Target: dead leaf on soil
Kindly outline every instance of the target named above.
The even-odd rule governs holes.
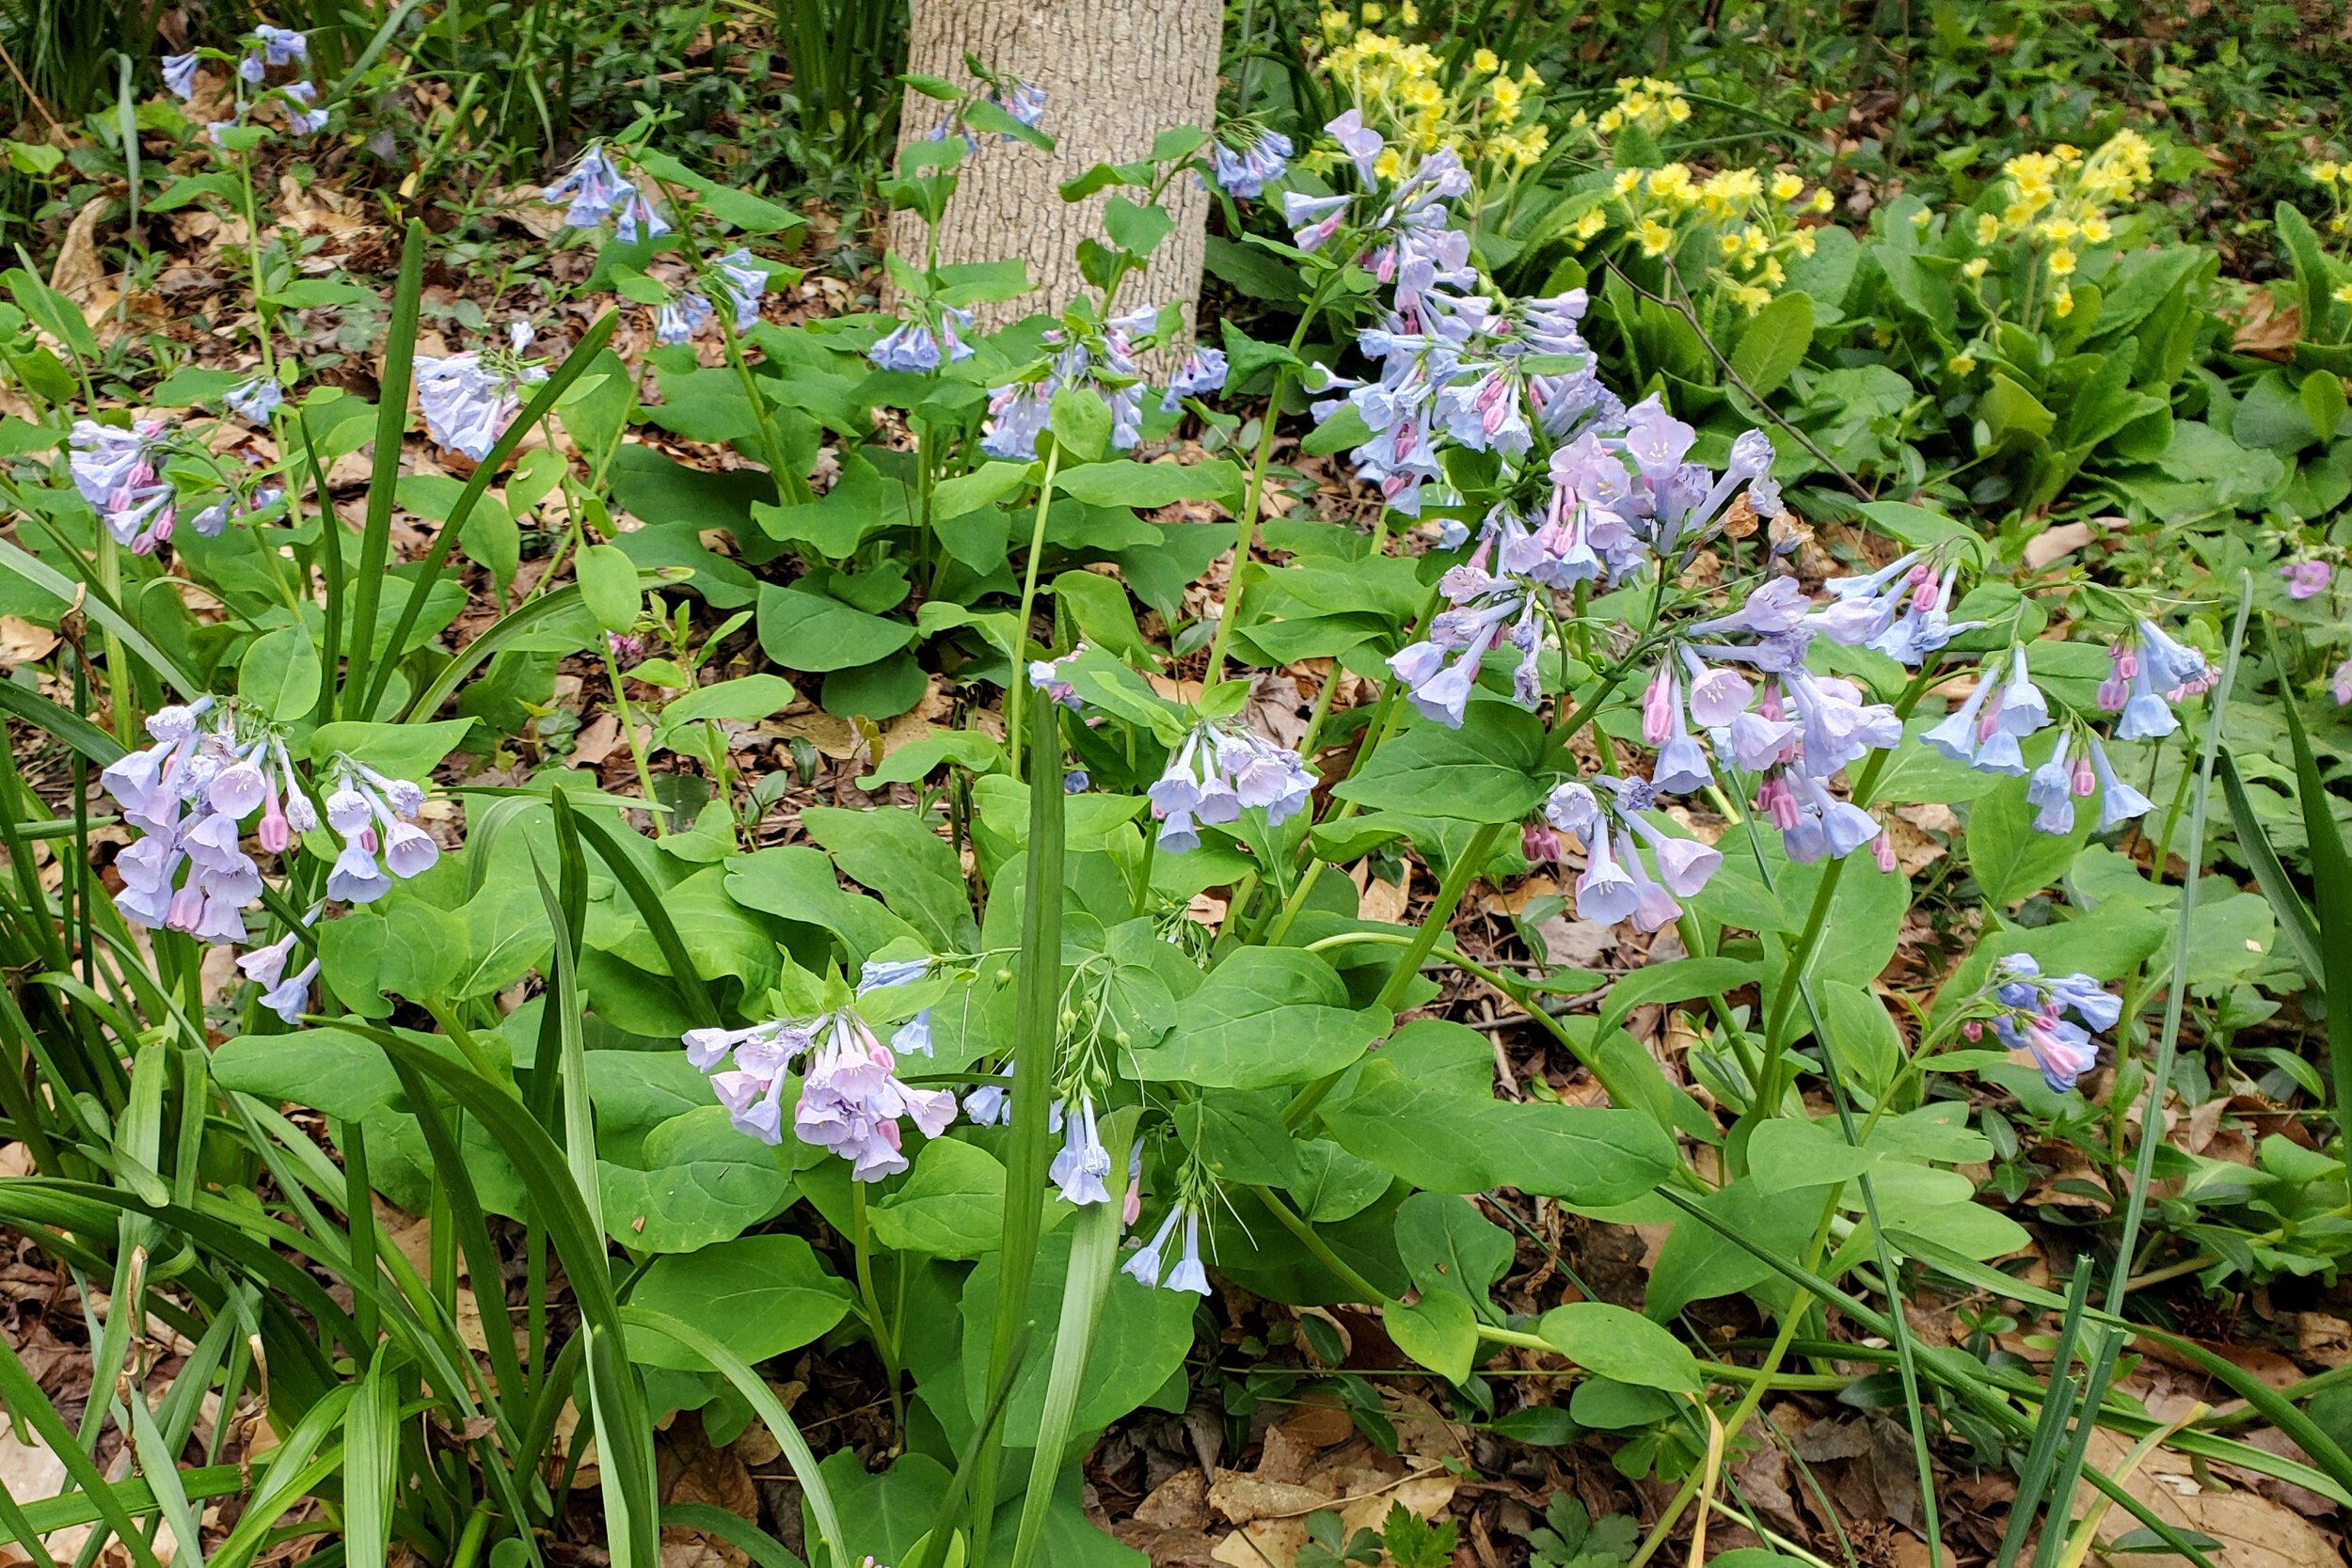
[[[2268,288],[2252,289],[2235,320],[2231,347],[2238,353],[2283,363],[2291,361],[2301,325],[2299,305],[2290,304],[2281,309],[2276,295]]]
[[[0,668],[12,669],[22,664],[43,658],[57,646],[59,639],[56,631],[13,614],[0,614]]]
[[[2341,1548],[2331,1538],[2287,1507],[2251,1491],[2207,1491],[2198,1483],[2188,1459],[2159,1448],[2124,1480],[2124,1487],[2168,1523],[2210,1536],[2223,1544],[2221,1552],[2208,1554],[2234,1568],[2334,1568],[2344,1560]],[[2132,1446],[2122,1436],[2101,1430],[2091,1433],[2088,1461],[2112,1475]],[[2138,1527],[2136,1519],[2115,1508],[2102,1524],[2102,1536],[2110,1540]],[[2186,1568],[2186,1560],[2170,1554],[2133,1556],[2137,1568]],[[2077,1506],[2089,1506],[2096,1495],[2085,1482]]]

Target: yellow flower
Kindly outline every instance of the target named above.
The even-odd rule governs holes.
[[[1376,24],[1385,19],[1385,8],[1375,0],[1365,0],[1360,8],[1361,20],[1367,24]]]
[[[1825,214],[1832,211],[1834,204],[1834,198],[1827,187],[1817,188],[1809,205],[1809,210],[1818,214]]]
[[[1768,257],[1764,262],[1762,275],[1765,282],[1772,287],[1777,288],[1785,284],[1787,275],[1779,260]]]
[[[1390,147],[1383,150],[1376,159],[1375,172],[1380,179],[1391,181],[1401,178],[1404,172],[1404,161],[1394,147]]]
[[[1587,240],[1606,228],[1607,220],[1606,214],[1598,206],[1586,211],[1576,222],[1574,231],[1579,240]]]
[[[1718,244],[1721,254],[1727,258],[1737,255],[1741,247],[1741,241],[1738,232],[1726,231],[1719,237]]]
[[[1624,117],[1621,111],[1613,107],[1602,111],[1596,123],[1598,130],[1604,135],[1613,135],[1621,128],[1624,122]]]
[[[1812,258],[1818,246],[1815,232],[1812,229],[1800,229],[1793,231],[1791,238],[1791,247],[1800,258]]]
[[[2323,185],[2334,182],[2342,171],[2340,166],[2333,160],[2323,160],[2310,165],[2307,172],[2311,180]]]
[[[2075,269],[2077,259],[2074,249],[2061,245],[2050,252],[2048,260],[2048,267],[2052,276],[2062,277],[2070,276]]]
[[[1753,315],[1771,303],[1772,295],[1769,290],[1754,285],[1741,284],[1734,286],[1727,291],[1731,298]]]
[[[1674,235],[1672,230],[1653,218],[1645,218],[1636,233],[1644,255],[1653,257],[1662,255],[1673,243]]]
[[[1403,0],[1399,11],[1401,21],[1406,25],[1416,25],[1420,21],[1420,13],[1417,6],[1410,0]]]
[[[1474,71],[1486,74],[1495,73],[1500,68],[1499,58],[1491,49],[1482,47],[1474,52],[1471,61]]]
[[[1691,117],[1692,112],[1689,103],[1678,97],[1665,103],[1666,118],[1673,123],[1678,124],[1686,122]]]
[[[1947,364],[1947,371],[1955,376],[1965,377],[1972,374],[1977,368],[1977,361],[1969,355],[1964,353],[1949,358]]]
[[[2340,303],[2352,304],[2352,283],[2347,283],[2337,287],[2331,293],[2331,298]]]
[[[2352,220],[2346,214],[2339,213],[2330,219],[2328,226],[2330,232],[2340,234],[2345,232],[2348,225]]]
[[[1975,226],[1975,240],[1979,245],[1988,245],[1994,243],[1999,235],[2001,225],[1999,218],[1989,213],[1978,214]]]
[[[1883,326],[1873,329],[1872,338],[1873,344],[1876,348],[1883,349],[1890,347],[1894,341],[1893,333]]]
[[[1344,13],[1335,9],[1326,9],[1320,14],[1319,23],[1322,31],[1327,39],[1337,40],[1345,36],[1352,30],[1352,23]]]
[[[1925,230],[1932,220],[1932,212],[1929,209],[1923,207],[1911,214],[1910,221],[1915,229]]]
[[[1804,189],[1804,180],[1792,172],[1784,171],[1775,175],[1770,184],[1770,193],[1772,198],[1783,203],[1793,202]]]
[[[2089,244],[2104,244],[2112,237],[2112,227],[2104,215],[2093,215],[2085,219],[2081,226],[2082,238]]]
[[[1617,197],[1622,198],[1631,193],[1641,183],[1642,174],[1640,170],[1627,169],[1618,171],[1613,180],[1613,192]]]
[[[2053,312],[2059,319],[2064,319],[2071,315],[2074,306],[2074,297],[2071,288],[2061,288],[2053,298]]]
[[[1989,268],[1989,261],[1987,258],[1979,256],[1972,259],[1964,264],[1962,270],[1964,276],[1972,280],[1981,278]]]

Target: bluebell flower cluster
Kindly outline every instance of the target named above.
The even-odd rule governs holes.
[[[566,204],[565,223],[574,228],[594,228],[609,218],[614,222],[615,237],[627,245],[670,233],[672,226],[662,218],[638,186],[625,176],[609,152],[598,143],[587,148],[571,171],[542,190],[542,198],[552,204]]]
[[[1204,722],[1195,727],[1171,754],[1165,772],[1147,790],[1152,816],[1159,823],[1157,845],[1161,849],[1179,854],[1199,847],[1199,825],[1224,826],[1237,821],[1246,809],[1263,809],[1270,826],[1278,826],[1307,806],[1317,780],[1314,771],[1295,752],[1246,730]]]
[[[262,854],[283,856],[323,821],[276,728],[245,722],[238,712],[209,698],[160,709],[146,721],[151,744],[119,758],[101,773],[101,783],[141,836],[120,851],[115,863],[124,884],[116,907],[132,925],[185,932],[205,942],[240,943],[246,938],[243,912],[258,904],[264,887],[260,861],[245,847],[245,820],[259,814],[253,836]],[[344,840],[325,888],[328,901],[368,903],[389,890],[393,879],[417,876],[437,863],[440,847],[416,821],[425,800],[424,788],[345,758],[336,763],[336,784],[325,800],[324,821]],[[255,975],[279,999],[263,1001],[292,1020],[315,969],[292,985],[281,973],[287,948],[257,960],[268,973]]]
[[[1601,791],[1574,781],[1557,786],[1545,803],[1541,824],[1528,827],[1521,841],[1531,862],[1560,859],[1559,832],[1572,833],[1585,847],[1587,863],[1573,886],[1578,919],[1611,926],[1629,919],[1640,931],[1654,932],[1680,919],[1683,900],[1698,895],[1723,863],[1721,851],[1697,841],[1669,835],[1645,815],[1658,807],[1662,791],[1651,781],[1602,775],[1595,779]],[[1649,848],[1656,872],[1645,864],[1640,849]]]
[[[801,1092],[792,1113],[793,1132],[802,1141],[849,1159],[853,1180],[873,1182],[908,1170],[901,1120],[911,1120],[926,1137],[938,1137],[954,1119],[958,1104],[951,1091],[914,1088],[899,1079],[898,1057],[851,1008],[839,1008],[804,1019],[778,1019],[741,1029],[696,1028],[681,1037],[690,1063],[709,1076],[713,1091],[738,1131],[771,1146],[782,1143],[785,1099],[794,1063],[803,1062]]]
[[[1289,136],[1262,127],[1244,125],[1227,133],[1211,148],[1211,175],[1218,188],[1236,199],[1253,199],[1262,196],[1265,187],[1283,177],[1295,150]]]
[[[2024,1064],[2038,1067],[2050,1089],[2063,1093],[2097,1064],[2097,1049],[2091,1036],[2113,1029],[2121,1018],[2122,1002],[2087,974],[2044,977],[2037,961],[2027,955],[2014,953],[1996,961],[1994,981],[1988,999],[1990,1021],[1969,1020],[1963,1029],[1971,1039],[1980,1038],[1986,1021],[1996,1039]]]
[[[656,340],[665,345],[687,342],[717,319],[717,311],[704,289],[721,294],[728,304],[733,329],[739,334],[757,323],[771,277],[745,246],[739,246],[714,260],[709,279],[699,288],[681,291],[675,298],[657,309]]]
[[[165,421],[142,416],[126,426],[104,425],[90,420],[76,420],[69,437],[69,471],[77,490],[95,511],[114,542],[143,555],[169,539],[176,526],[176,497],[172,484],[161,476],[161,466],[169,451]]]
[[[953,307],[940,307],[934,323],[919,314],[909,318],[867,348],[867,356],[878,369],[925,373],[972,356],[976,351],[963,336],[973,328],[972,312]]]
[[[989,457],[1025,462],[1037,456],[1037,441],[1047,430],[1054,393],[1064,388],[1089,390],[1103,401],[1112,417],[1111,449],[1132,451],[1141,437],[1144,381],[1135,355],[1153,344],[1158,310],[1147,309],[1114,318],[1093,330],[1049,329],[1045,340],[1051,356],[1037,375],[993,388],[980,448]]]
[[[299,31],[262,24],[244,39],[245,51],[233,70],[240,87],[232,119],[208,122],[208,136],[215,146],[224,145],[223,133],[244,121],[253,104],[246,97],[243,87],[263,87],[271,70],[309,64],[308,38]],[[318,103],[318,90],[312,82],[305,78],[282,83],[273,94],[282,100],[289,131],[307,136],[326,128],[329,116]],[[183,104],[193,102],[201,53],[195,50],[161,57],[161,73],[166,89]],[[266,101],[274,92],[265,92],[260,98]]]
[[[485,459],[518,409],[522,387],[548,379],[546,367],[520,358],[533,341],[533,330],[519,321],[510,327],[508,350],[466,351],[443,357],[419,356],[415,362],[416,389],[428,434],[438,445],[479,462]]]

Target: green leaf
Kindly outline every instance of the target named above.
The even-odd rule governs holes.
[[[1056,489],[1090,504],[1152,509],[1186,499],[1223,500],[1240,497],[1244,486],[1243,474],[1233,463],[1220,458],[1188,464],[1120,460],[1083,464],[1057,471]]]
[[[1424,1297],[1449,1291],[1474,1305],[1485,1302],[1492,1286],[1507,1273],[1515,1251],[1510,1234],[1485,1218],[1470,1204],[1454,1196],[1424,1192],[1412,1195],[1398,1209],[1393,1225],[1397,1249],[1417,1289]]]
[[[918,782],[946,763],[978,773],[990,772],[1003,757],[1003,745],[988,736],[972,731],[940,731],[894,747],[875,768],[858,781],[859,788],[871,791],[891,784]]]
[[[1468,1381],[1472,1370],[1478,1340],[1475,1314],[1468,1300],[1453,1292],[1424,1294],[1414,1306],[1392,1301],[1382,1304],[1382,1324],[1400,1350],[1421,1365],[1459,1385]]]
[[[797,925],[826,931],[838,938],[851,963],[858,963],[896,941],[920,942],[914,927],[873,897],[841,887],[833,861],[821,850],[809,846],[792,846],[731,856],[724,862],[728,895],[739,904]]]
[[[1814,303],[1805,293],[1792,291],[1779,294],[1749,320],[1730,357],[1732,370],[1756,397],[1766,397],[1780,387],[1803,361],[1814,329]]]
[[[237,664],[238,693],[241,700],[280,724],[293,724],[310,717],[323,684],[321,663],[308,628],[299,625],[281,627],[254,640]]]
[[[1102,458],[1107,449],[1112,432],[1112,419],[1104,400],[1091,391],[1066,387],[1054,392],[1050,404],[1049,426],[1056,439],[1067,453],[1089,463]]]
[[[1004,1165],[995,1156],[961,1139],[946,1138],[930,1141],[915,1158],[908,1178],[868,1211],[875,1236],[886,1246],[904,1254],[956,1259],[975,1259],[998,1247],[1005,1197]]]
[[[1759,1192],[1770,1196],[1789,1191],[1829,1185],[1839,1185],[1878,1163],[1875,1152],[1849,1145],[1836,1130],[1806,1118],[1790,1116],[1768,1119],[1756,1126],[1750,1139],[1748,1157],[1750,1174]]]
[[[2078,812],[2073,830],[2065,834],[2041,833],[2031,826],[2036,810],[2025,800],[2028,778],[2012,778],[1973,804],[1966,820],[1965,851],[1969,867],[1988,905],[2001,911],[2051,885],[2073,863],[2088,836],[2093,818],[2090,812]]]
[[[789,682],[775,674],[758,673],[702,686],[673,700],[660,712],[664,728],[691,721],[708,721],[753,722],[782,713],[795,702],[797,694]]]
[[[1638,1313],[1603,1303],[1581,1301],[1551,1309],[1539,1321],[1537,1332],[1552,1347],[1591,1372],[1625,1384],[1674,1393],[1698,1394],[1704,1385],[1695,1356],[1668,1332]]]
[[[423,783],[474,726],[471,720],[460,719],[403,724],[345,721],[320,726],[310,736],[310,756],[314,762],[328,763],[341,753],[390,777]]]
[[[914,626],[874,615],[797,584],[782,587],[764,583],[759,591],[756,625],[761,648],[781,666],[797,671],[820,673],[866,665],[908,646],[917,635]]]
[[[1363,770],[1333,790],[1338,797],[1369,811],[1386,811],[1484,823],[1518,822],[1535,809],[1548,792],[1535,774],[1543,746],[1542,727],[1535,718],[1505,703],[1473,701],[1461,731],[1430,722],[1420,723],[1378,748]]]
[[[1278,1103],[1265,1095],[1231,1091],[1208,1091],[1176,1107],[1174,1118],[1180,1139],[1213,1173],[1229,1181],[1291,1187],[1301,1178],[1295,1143],[1281,1118]]]
[[[643,608],[636,565],[617,546],[596,545],[583,547],[577,556],[576,572],[581,597],[597,624],[607,631],[618,633],[629,631],[635,625]]]
[[[1691,1303],[1748,1291],[1777,1277],[1768,1263],[1727,1239],[1721,1231],[1691,1217],[1682,1217],[1670,1229],[1646,1284],[1645,1309],[1651,1317],[1663,1320],[1677,1316]],[[1752,1177],[1718,1188],[1699,1200],[1703,1209],[1731,1230],[1783,1257],[1800,1257],[1822,1219],[1827,1195],[1806,1187],[1768,1195]]]
[[[1152,1399],[1179,1370],[1193,1343],[1192,1316],[1197,1299],[1186,1292],[1148,1288],[1116,1272],[1107,1280],[1087,1365],[1087,1383],[1073,1418],[1074,1431],[1097,1431]],[[1026,1448],[1035,1442],[1060,1333],[1060,1307],[1068,1278],[1071,1246],[1070,1227],[1041,1238],[1025,1298],[1030,1338],[1001,1418],[1006,1447]],[[995,1326],[1002,1252],[993,1252],[981,1259],[965,1281],[962,1292],[962,1351],[960,1369],[967,1409],[976,1420],[988,1405],[988,1347]]]
[[[1156,668],[1160,656],[1140,632],[1125,588],[1117,579],[1091,571],[1074,570],[1058,574],[1051,588],[1057,603],[1068,611],[1082,637],[1089,642],[1122,658]]]
[[[1304,1082],[1346,1068],[1389,1032],[1390,1016],[1384,1009],[1349,1009],[1345,986],[1325,961],[1297,949],[1244,947],[1233,952],[1187,1000],[1174,1030],[1155,1047],[1133,1053],[1136,1070],[1146,1082],[1182,1082],[1207,1087],[1257,1088]]]
[[[803,824],[819,845],[831,853],[843,873],[878,893],[893,911],[915,927],[936,953],[955,952],[964,948],[963,933],[972,922],[964,884],[953,850],[912,811],[871,812],[832,807],[809,807],[803,812]]]
[[[845,1283],[826,1271],[806,1242],[789,1234],[744,1237],[655,1259],[630,1297],[630,1307],[702,1325],[728,1350],[753,1363],[811,1342],[829,1332],[850,1311],[850,1291]],[[631,1356],[641,1364],[684,1370],[701,1370],[702,1359],[673,1344],[642,1337],[631,1343]]]
[[[642,1148],[643,1170],[600,1160],[597,1168],[605,1226],[614,1240],[637,1252],[689,1253],[732,1240],[782,1209],[793,1185],[776,1152],[735,1129],[724,1107],[707,1103],[660,1123],[645,1138]]]

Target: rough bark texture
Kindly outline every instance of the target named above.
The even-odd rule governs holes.
[[[961,183],[940,230],[942,263],[983,261],[1017,255],[1027,262],[1037,293],[980,310],[984,329],[1041,310],[1056,310],[1085,290],[1073,256],[1079,239],[1101,234],[1102,194],[1076,204],[1063,202],[1056,186],[1097,163],[1143,159],[1159,131],[1177,125],[1213,123],[1223,8],[1212,0],[914,0],[909,71],[969,85],[963,55],[1045,90],[1043,130],[1057,141],[1053,154],[990,137],[961,167]],[[1190,309],[1200,283],[1207,196],[1191,176],[1173,182],[1164,202],[1175,223],[1142,277],[1123,282],[1114,307],[1125,310],[1179,300]],[[919,139],[935,128],[946,106],[910,91],[902,118],[901,141]],[[921,221],[901,212],[894,216],[890,244],[904,256],[920,257]]]

